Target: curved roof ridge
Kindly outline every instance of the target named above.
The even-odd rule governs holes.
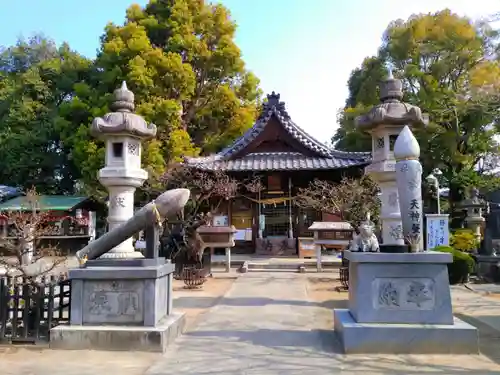
[[[286,131],[295,139],[310,150],[324,157],[332,157],[356,159],[366,159],[371,157],[371,152],[349,152],[336,150],[328,145],[316,139],[293,121],[286,110],[284,102],[280,101],[280,95],[273,92],[272,94],[268,95],[268,102],[264,103],[263,108],[253,126],[231,144],[220,151],[217,155],[219,160],[228,158],[245,148],[259,136],[265,128],[271,117],[275,115],[277,119]]]

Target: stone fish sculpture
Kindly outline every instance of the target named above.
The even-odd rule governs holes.
[[[354,237],[349,248],[350,251],[357,252],[379,252],[380,250],[379,244],[377,238],[373,232],[374,224],[370,220],[370,214],[367,214],[367,219],[363,222],[361,224],[359,228],[360,233]]]

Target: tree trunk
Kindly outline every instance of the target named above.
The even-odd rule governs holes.
[[[465,219],[465,213],[463,209],[458,208],[458,206],[465,198],[465,192],[463,188],[459,185],[455,184],[450,184],[449,187],[449,197],[448,197],[450,209],[450,229],[456,229],[463,228],[464,223]]]

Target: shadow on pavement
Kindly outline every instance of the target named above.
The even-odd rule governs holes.
[[[174,308],[209,308],[218,305],[248,307],[252,307],[270,305],[279,305],[316,307],[331,308],[347,308],[347,300],[329,300],[322,302],[317,302],[298,300],[283,300],[261,297],[224,297],[220,299],[219,298],[195,296],[193,297],[179,297],[174,300]]]
[[[496,319],[500,320],[500,316],[482,316],[480,321],[479,319],[468,315],[462,314],[455,314],[455,316],[464,321],[474,326],[478,329],[479,335],[479,344],[480,352],[487,357],[496,363],[500,365],[500,332],[482,321],[481,320],[486,320],[491,319]]]

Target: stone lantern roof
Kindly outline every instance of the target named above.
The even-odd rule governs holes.
[[[468,193],[469,197],[459,203],[458,206],[463,209],[476,208],[486,208],[487,204],[488,203],[484,200],[480,198],[480,194],[478,189],[474,187],[472,187]]]
[[[132,112],[135,110],[134,99],[134,94],[128,88],[124,80],[121,87],[115,90],[113,96],[113,100],[110,107],[113,112],[108,113],[101,118],[99,117],[94,119],[91,126],[91,134],[96,137],[106,138],[111,135],[127,135],[144,140],[156,137],[157,127],[153,124],[148,124],[142,117]]]
[[[381,104],[374,107],[366,114],[356,118],[356,127],[361,130],[370,131],[379,125],[408,125],[414,127],[425,127],[428,123],[428,115],[422,113],[420,108],[407,103],[402,102],[403,95],[402,86],[402,81],[394,78],[391,73],[386,81],[382,82],[380,89],[380,94]]]

